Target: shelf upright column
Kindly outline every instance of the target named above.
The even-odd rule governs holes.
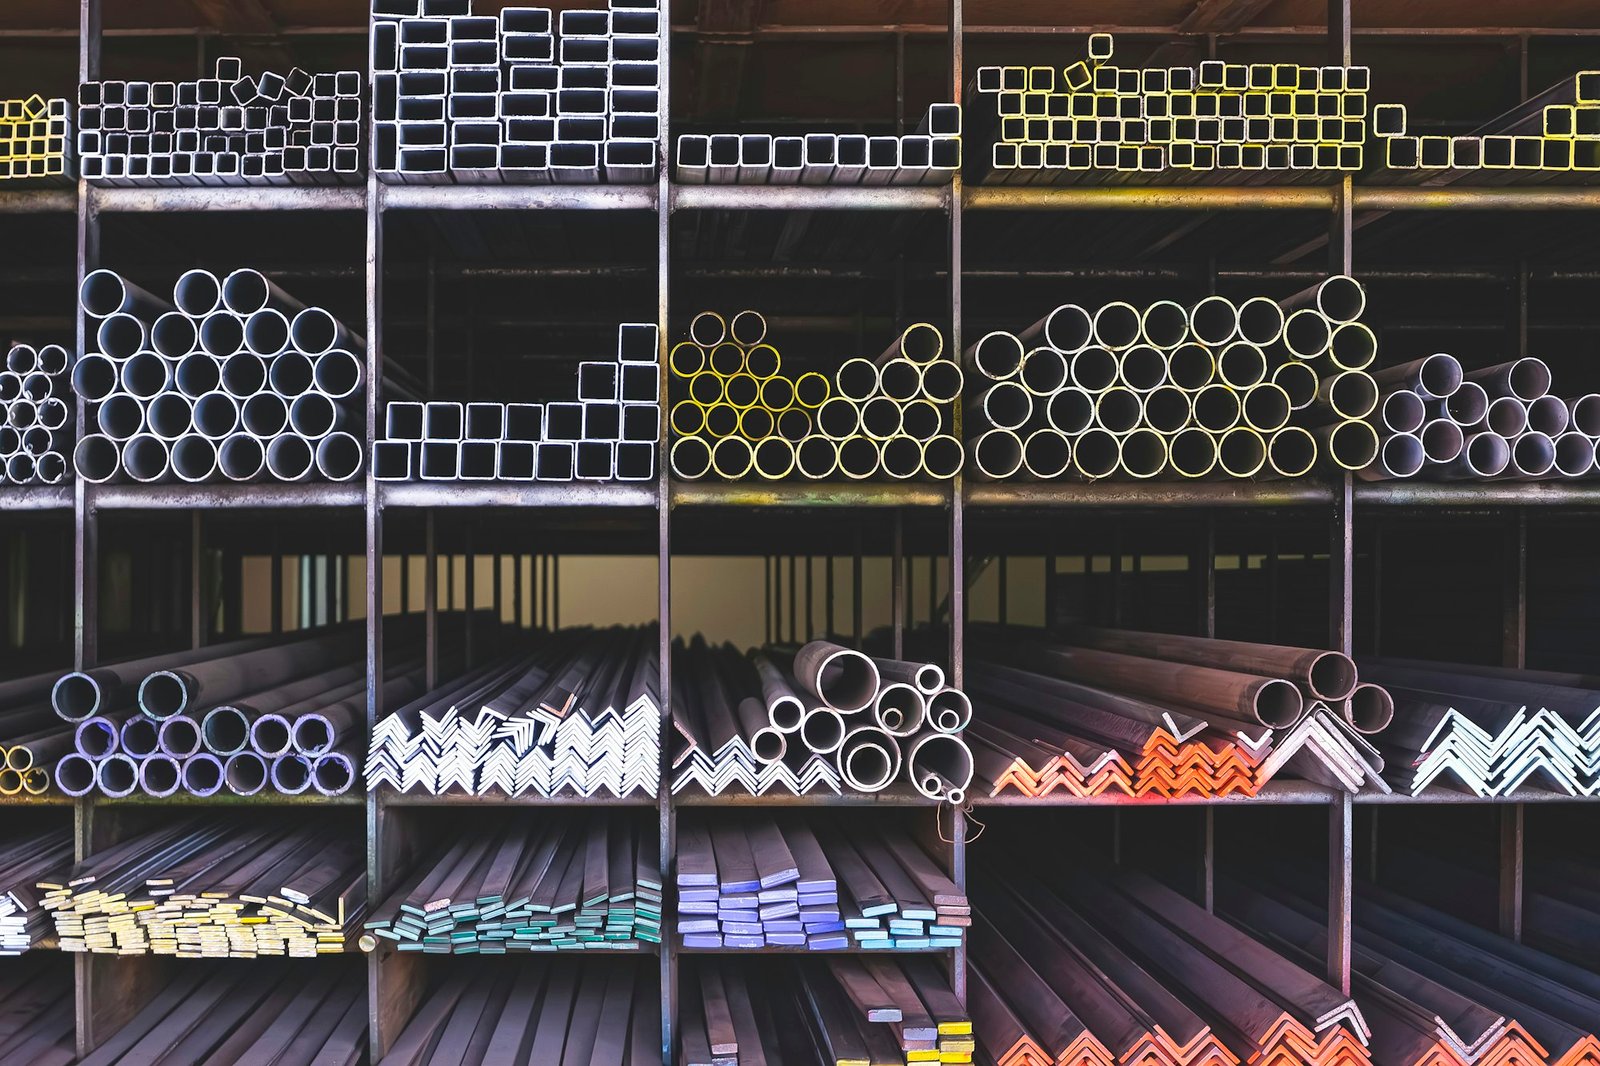
[[[667,418],[661,418],[658,433],[658,482],[657,505],[658,537],[658,691],[661,743],[658,799],[659,872],[664,892],[670,894],[673,857],[675,853],[675,818],[670,787],[668,743],[672,725],[671,686],[671,499]],[[664,407],[669,394],[668,354],[671,257],[670,240],[673,203],[671,182],[670,85],[671,32],[668,4],[662,2],[660,20],[658,122],[660,142],[657,181],[657,260],[658,392]],[[669,1066],[674,1062],[678,979],[674,935],[665,924],[659,947],[662,1063]]]
[[[950,484],[949,580],[950,684],[958,688],[964,685],[965,578],[964,573],[964,478],[959,472]],[[960,360],[962,350],[962,269],[963,265],[962,216],[962,176],[959,169],[953,173],[947,203],[949,229],[950,347],[953,358]],[[959,106],[963,103],[964,75],[964,29],[963,0],[949,0],[951,100]],[[951,819],[951,875],[959,888],[966,889],[966,816],[960,807],[953,808]],[[967,1002],[967,952],[964,944],[953,951],[951,985],[960,1002]],[[962,402],[953,403],[952,420],[953,432],[958,440],[963,439]]]
[[[1518,508],[1508,531],[1503,594],[1503,665],[1517,669],[1526,669],[1528,531],[1526,510]],[[1524,878],[1525,805],[1521,803],[1503,805],[1498,811],[1499,859],[1498,923],[1500,933],[1518,942],[1522,940]],[[1526,352],[1524,319],[1522,352]],[[1525,266],[1521,276],[1526,277]]]

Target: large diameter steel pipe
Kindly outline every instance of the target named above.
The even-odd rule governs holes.
[[[354,691],[344,691],[349,686],[364,685],[365,665],[352,661],[302,678],[241,695],[224,704],[220,704],[207,711],[202,719],[201,730],[205,747],[217,755],[232,755],[249,747],[252,721],[261,716],[281,711],[312,700],[342,700]]]
[[[1355,661],[1337,651],[1098,627],[1075,627],[1069,635],[1077,645],[1126,655],[1206,666],[1233,672],[1288,679],[1304,685],[1315,697],[1331,703],[1348,698],[1358,683]]]
[[[1093,321],[1090,312],[1079,306],[1068,303],[1057,307],[1016,336],[1021,344],[1031,344],[1042,335],[1049,346],[1067,355],[1071,355],[1089,344],[1093,334]]]
[[[1037,659],[1075,680],[1105,686],[1119,692],[1191,705],[1232,719],[1275,728],[1288,728],[1300,720],[1305,708],[1301,691],[1292,681],[1253,674],[1085,648],[1043,648],[1036,651]]]
[[[855,791],[870,793],[881,791],[894,781],[899,774],[902,762],[902,751],[896,739],[880,729],[872,726],[862,726],[848,731],[838,750],[838,763],[841,777]]]
[[[961,689],[945,686],[929,695],[927,701],[927,721],[936,732],[955,733],[964,731],[971,722],[973,709],[970,698]]]
[[[1424,399],[1433,400],[1448,399],[1461,387],[1464,373],[1459,360],[1447,353],[1435,353],[1425,357],[1373,372],[1372,377],[1381,388],[1401,387],[1416,393]]]
[[[173,309],[170,305],[109,270],[98,269],[86,274],[80,288],[79,302],[84,312],[92,318],[104,319],[114,314],[131,314],[153,321],[162,314]]]
[[[968,368],[985,378],[997,381],[1009,379],[1019,372],[1025,357],[1024,343],[1015,335],[1004,331],[996,331],[985,335],[968,348],[965,358]]]
[[[1347,275],[1333,275],[1281,301],[1280,306],[1286,311],[1294,311],[1303,308],[1313,308],[1335,323],[1351,322],[1361,317],[1365,307],[1365,290],[1359,281]]]
[[[878,726],[891,735],[898,737],[910,737],[918,732],[926,716],[927,707],[925,697],[915,686],[901,682],[889,682],[880,688],[874,703],[874,718]]]
[[[1410,478],[1420,473],[1427,459],[1423,442],[1417,435],[1409,433],[1397,433],[1383,439],[1378,458],[1373,464],[1355,473],[1364,480],[1371,481]]]
[[[945,683],[945,673],[938,665],[931,663],[921,663],[873,656],[873,661],[878,669],[881,681],[910,684],[925,695],[938,691]]]
[[[289,316],[305,309],[305,305],[290,296],[258,271],[248,268],[240,268],[227,275],[221,286],[221,298],[225,307],[236,315],[247,316],[269,307]]]
[[[917,791],[926,797],[958,804],[964,802],[974,774],[973,755],[966,742],[956,735],[935,732],[924,734],[911,743],[906,758],[908,775]]]
[[[831,708],[817,707],[806,711],[798,732],[801,742],[809,750],[821,755],[831,754],[837,751],[842,743],[846,732],[843,716]]]
[[[1525,357],[1519,359],[1468,372],[1465,376],[1467,380],[1476,382],[1493,396],[1509,396],[1527,402],[1548,394],[1551,386],[1551,373],[1547,364],[1538,358]]]
[[[1472,433],[1467,437],[1461,453],[1456,459],[1440,468],[1438,475],[1448,480],[1474,480],[1498,476],[1506,470],[1511,460],[1510,442],[1506,438],[1491,432]]]
[[[252,752],[243,752],[229,757],[224,764],[224,781],[230,791],[240,796],[250,796],[261,792],[268,782],[268,767],[266,761],[259,755]]]
[[[1361,683],[1354,688],[1347,699],[1340,704],[1340,711],[1346,723],[1358,732],[1369,735],[1378,733],[1385,729],[1393,720],[1395,709],[1394,700],[1384,688],[1370,683]]]
[[[869,656],[827,641],[812,641],[795,653],[794,673],[801,686],[828,706],[846,714],[857,713],[871,706],[881,683],[877,668]]]
[[[351,630],[268,647],[150,671],[138,685],[137,704],[146,714],[159,719],[180,713],[202,701],[214,704],[321,671],[356,658],[361,646],[361,633]]]
[[[174,302],[181,313],[192,319],[200,319],[217,310],[221,301],[221,282],[215,274],[202,269],[191,269],[180,276],[174,286]]]

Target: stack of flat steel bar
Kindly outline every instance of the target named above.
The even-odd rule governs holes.
[[[104,1037],[95,1050],[78,1061],[78,1066],[224,1066],[247,1063],[271,1063],[275,1066],[355,1066],[367,1060],[367,988],[359,970],[325,960],[315,964],[297,962],[193,964],[175,970],[172,980],[117,1030]]]
[[[775,136],[764,134],[681,134],[677,140],[674,179],[683,184],[921,185],[948,183],[961,166],[961,108],[959,104],[931,104],[914,134],[899,136],[821,133]]]
[[[633,819],[595,814],[529,828],[512,822],[497,828],[471,828],[432,850],[364,924],[363,950],[374,950],[378,938],[396,941],[400,950],[442,954],[501,954],[510,952],[585,949],[629,950],[660,941],[661,897],[657,840]]]
[[[679,895],[677,929],[685,948],[731,948],[794,947],[820,951],[848,949],[919,950],[959,947],[972,916],[966,896],[919,846],[902,833],[883,833],[841,821],[813,829],[796,819],[717,817],[684,819],[679,830],[676,881]]]
[[[788,961],[766,965],[701,957],[687,972],[681,986],[683,1003],[680,1015],[681,1052],[677,1061],[686,1066],[783,1066],[870,1063],[876,1066],[924,1062],[967,1063],[974,1061],[973,1021],[936,963],[928,959],[873,957],[835,957],[823,962]]]
[[[62,950],[76,952],[253,958],[263,955],[309,956],[345,951],[367,908],[364,848],[339,827],[296,827],[277,820],[244,828],[218,817],[187,818],[129,839],[40,878],[40,905],[51,915]]]
[[[0,956],[22,954],[38,944],[46,936],[50,924],[48,916],[41,906],[37,884],[40,878],[72,861],[73,847],[70,833],[63,830],[42,830],[0,842]]]
[[[1357,1003],[1305,969],[1245,935],[1205,909],[1144,875],[1072,867],[1048,884],[1042,878],[980,878],[970,956],[969,1000],[980,1047],[997,1066],[1052,1063],[1073,1066],[1111,1066],[1115,1063],[1175,1064],[1292,1063],[1310,1066],[1367,1064],[1373,1060],[1366,1046],[1371,1033]]]
[[[1386,685],[1395,699],[1395,719],[1375,740],[1392,761],[1391,780],[1396,788],[1413,795],[1432,787],[1450,787],[1484,797],[1506,795],[1525,787],[1544,788],[1575,796],[1600,795],[1600,677],[1407,660],[1362,660],[1362,671]]]
[[[0,379],[0,465],[0,482],[12,484],[58,484],[68,479],[70,468],[64,456],[72,449],[73,429],[71,425],[72,399],[68,373],[70,357],[65,348],[57,344],[35,346],[19,342],[11,344]]]
[[[655,796],[659,780],[660,732],[656,639],[652,627],[601,630],[571,629],[547,635],[534,653],[498,658],[409,703],[376,724],[368,751],[365,774],[369,791],[385,785],[400,791],[525,794],[552,795],[563,793]]]
[[[65,960],[42,953],[36,953],[25,960],[0,968],[0,1060],[11,1066],[66,1066],[76,1061],[73,980],[71,969],[58,965]]]
[[[546,1066],[657,1066],[662,1060],[661,996],[655,967],[638,960],[589,958],[585,959],[527,959],[507,964],[452,968],[427,994],[378,1066],[499,1066],[513,1063]]]
[[[65,98],[44,99],[36,93],[24,99],[12,98],[0,102],[0,180],[53,179],[61,183],[75,175],[71,149],[71,105]]]
[[[51,709],[51,693],[59,672],[49,672],[0,683],[0,797],[20,794],[41,795],[48,791],[52,778],[49,768],[59,756],[73,749],[73,731],[71,725],[62,722]]]

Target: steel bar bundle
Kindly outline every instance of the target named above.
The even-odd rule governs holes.
[[[365,374],[364,341],[323,308],[301,304],[256,270],[242,268],[222,277],[201,269],[187,271],[174,284],[172,305],[109,270],[95,270],[85,277],[78,297],[92,340],[73,368],[72,384],[98,430],[78,440],[73,460],[79,476],[95,484],[121,478],[143,483],[162,481],[350,481],[364,469],[360,408]]]
[[[649,323],[620,324],[615,359],[580,362],[576,377],[576,399],[538,403],[389,402],[386,410],[384,437],[374,447],[374,475],[378,480],[645,481],[656,477],[655,459],[660,428],[658,327]]]
[[[839,822],[814,827],[792,819],[709,816],[680,822],[676,876],[678,911],[676,929],[685,948],[753,948],[785,946],[824,952],[852,948],[879,950],[926,950],[959,947],[972,915],[966,896],[908,835]]]
[[[663,14],[656,0],[610,0],[603,10],[553,12],[548,8],[512,7],[493,15],[473,16],[471,0],[372,0],[372,47],[374,136],[373,166],[386,182],[648,183],[656,179],[659,142],[659,85]]]
[[[68,1066],[76,1061],[74,1003],[72,971],[57,965],[63,960],[46,953],[36,953],[24,961],[9,963],[0,970],[0,1061],[19,1066]]]
[[[71,836],[68,832],[48,830],[26,834],[0,842],[0,956],[23,954],[44,938],[49,925],[48,917],[40,905],[36,884],[40,877],[71,862],[73,852]]]
[[[948,183],[961,166],[961,105],[938,103],[930,105],[915,133],[901,136],[821,133],[775,136],[764,134],[680,134],[677,143],[673,179],[686,184],[930,185]]]
[[[64,98],[45,99],[36,94],[24,99],[14,98],[0,101],[0,180],[50,179],[65,180],[74,176],[69,144],[72,137],[70,103]]]
[[[617,797],[638,794],[654,795],[659,784],[660,730],[655,637],[649,628],[564,631],[550,635],[533,654],[499,658],[415,700],[378,722],[371,739],[364,772],[369,792],[385,785],[402,792],[486,794],[496,790],[507,795],[575,793],[587,797],[603,791]]]
[[[990,182],[1037,184],[1196,182],[1219,184],[1247,182],[1263,171],[1289,172],[1289,180],[1331,181],[1360,168],[1367,131],[1368,68],[1361,66],[1303,66],[1293,63],[1227,63],[1210,59],[1195,67],[1122,68],[1112,65],[1113,39],[1108,33],[1090,35],[1087,56],[1067,66],[987,66],[977,69],[976,95],[993,101],[981,115],[996,137],[983,176]]]
[[[524,959],[512,964],[452,968],[425,996],[386,1054],[378,1062],[379,1066],[499,1066],[513,1063],[600,1066],[654,1066],[662,1061],[661,995],[655,967],[639,960],[591,957],[584,959]]]
[[[989,332],[968,348],[964,359],[983,384],[967,401],[970,463],[979,476],[990,480],[1083,478],[1184,479],[1292,478],[1307,475],[1319,466],[1362,471],[1378,457],[1378,436],[1366,420],[1378,402],[1378,387],[1366,369],[1377,356],[1376,336],[1360,319],[1365,305],[1364,287],[1355,279],[1338,274],[1280,302],[1259,296],[1238,302],[1213,294],[1188,307],[1165,299],[1141,308],[1117,300],[1093,311],[1065,303],[1025,330]]]
[[[37,347],[19,342],[11,344],[0,374],[0,484],[58,484],[68,479],[70,473],[65,457],[71,450],[73,437],[71,392],[68,377],[71,359],[65,348],[54,343]]]
[[[668,358],[671,379],[677,383],[669,414],[672,473],[686,481],[705,478],[778,480],[787,478],[863,480],[880,474],[892,480],[953,478],[962,468],[963,452],[952,432],[950,404],[960,396],[963,380],[961,368],[945,350],[943,334],[928,322],[911,324],[876,360],[858,357],[845,360],[830,379],[815,371],[783,374],[780,352],[767,339],[767,323],[760,313],[746,309],[727,319],[715,312],[700,312],[691,322],[687,338],[673,345]]]
[[[981,906],[971,936],[969,997],[979,1045],[997,1065],[1063,1063],[1073,1066],[1109,1066],[1116,1062],[1229,1064],[1241,1062],[1316,1064],[1362,1064],[1375,1061],[1367,1046],[1371,1033],[1358,1003],[1299,965],[1158,882],[1141,874],[1072,868],[1055,878],[983,878],[977,887]]]
[[[41,795],[48,791],[52,780],[50,769],[57,758],[73,748],[73,727],[69,724],[64,724],[51,708],[51,693],[58,675],[53,671],[0,684],[0,796]]]
[[[367,905],[364,848],[338,827],[297,826],[275,821],[246,828],[215,817],[183,819],[104,849],[79,863],[64,865],[39,880],[40,904],[51,916],[62,950],[76,952],[253,958],[263,955],[312,956],[351,948]]]
[[[350,184],[363,180],[362,132],[365,121],[363,72],[353,70],[313,74],[297,67],[284,74],[268,71],[255,76],[245,75],[239,57],[218,57],[212,78],[173,82],[105,81],[81,83],[78,96],[78,152],[83,178],[104,185],[201,186],[267,184]]]
[[[660,941],[661,891],[656,835],[641,832],[636,819],[608,816],[602,813],[527,826],[513,822],[498,828],[470,827],[422,857],[415,870],[364,923],[363,950],[375,949],[378,937],[395,941],[400,950],[439,954],[499,954],[522,951],[593,949],[628,950]]]
[[[327,959],[313,964],[298,962],[188,964],[173,971],[172,980],[119,1028],[105,1037],[91,1053],[78,1061],[78,1066],[219,1066],[238,1063],[272,1063],[276,1066],[355,1066],[367,1060],[367,998],[361,972]]]
[[[1374,373],[1382,394],[1372,419],[1382,439],[1378,458],[1358,475],[1371,481],[1410,476],[1448,480],[1567,480],[1594,476],[1600,470],[1595,447],[1600,438],[1600,393],[1561,398],[1551,394],[1552,375],[1546,362],[1529,356],[1467,372],[1449,353],[1437,353]]]
[[[1591,678],[1418,661],[1374,659],[1361,662],[1364,673],[1381,681],[1394,696],[1395,720],[1374,740],[1391,757],[1391,782],[1404,793],[1415,794],[1434,786],[1455,788],[1482,797],[1507,795],[1522,787],[1541,787],[1574,796],[1600,795],[1600,689]]]
[[[770,965],[711,958],[698,958],[682,982],[681,1055],[675,1060],[689,1066],[757,1066],[808,1063],[846,1064],[970,1063],[975,1049],[973,1022],[938,965],[929,959],[843,956],[822,961],[772,960]]]

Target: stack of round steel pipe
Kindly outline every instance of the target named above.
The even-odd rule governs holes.
[[[36,346],[18,342],[11,345],[0,373],[0,484],[59,484],[70,477],[65,455],[70,451],[73,436],[72,405],[68,377],[71,359],[66,349],[56,344]]]
[[[1371,419],[1381,439],[1379,454],[1358,476],[1371,481],[1412,477],[1446,480],[1530,480],[1586,478],[1600,473],[1595,451],[1600,440],[1600,394],[1590,393],[1563,399],[1551,394],[1552,374],[1544,361],[1529,356],[1468,371],[1453,354],[1436,353],[1375,372],[1373,377],[1379,388],[1379,401]]]
[[[93,483],[113,481],[350,481],[363,470],[360,416],[364,378],[364,341],[323,308],[301,304],[255,270],[245,268],[222,277],[198,268],[178,277],[170,305],[109,270],[94,270],[83,280],[78,301],[87,318],[86,349],[72,369],[72,387],[89,407],[88,419],[95,429],[77,443],[73,461],[79,476]]]
[[[53,671],[0,684],[0,797],[24,794],[41,795],[48,791],[52,779],[50,769],[58,758],[73,749],[73,727],[60,719],[51,709],[51,692],[59,673]]]
[[[943,334],[928,322],[911,324],[878,359],[848,358],[829,378],[814,371],[785,376],[779,350],[766,340],[766,320],[756,311],[744,310],[727,319],[714,312],[701,312],[691,321],[688,338],[674,345],[669,354],[670,376],[675,385],[669,417],[673,440],[670,455],[673,472],[678,478],[860,480],[881,476],[893,480],[952,479],[962,468],[964,453],[951,431],[952,404],[963,390],[963,371],[945,352]]]
[[[1141,308],[1115,301],[1093,311],[1066,303],[1018,334],[998,330],[980,337],[965,353],[966,367],[982,384],[967,400],[972,434],[966,445],[974,472],[985,479],[1134,478],[1289,478],[1307,475],[1321,464],[1352,470],[1367,467],[1377,453],[1377,437],[1368,423],[1378,392],[1366,370],[1376,355],[1376,337],[1359,319],[1365,304],[1364,288],[1351,277],[1335,276],[1281,302],[1258,296],[1238,302],[1213,294],[1187,307],[1166,299]]]

